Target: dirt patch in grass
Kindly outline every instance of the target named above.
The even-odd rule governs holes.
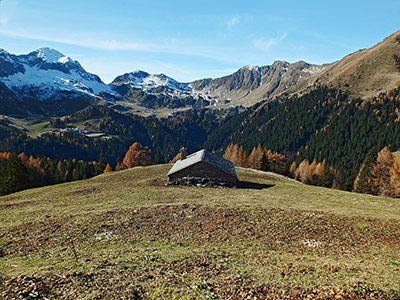
[[[149,185],[155,187],[165,187],[167,182],[167,179],[157,178],[156,178],[152,180],[151,181]]]
[[[91,273],[73,272],[62,275],[56,275],[44,277],[34,277],[22,276],[4,281],[3,291],[0,295],[6,299],[81,299],[87,296],[92,299],[119,299],[118,295],[120,295],[123,288],[123,293],[129,297],[124,299],[144,299],[144,293],[141,287],[128,280],[122,284],[116,283],[110,285],[110,280],[115,280],[115,274],[103,273]],[[132,274],[126,278],[132,280]]]
[[[0,210],[3,209],[9,209],[21,207],[25,207],[29,205],[32,201],[24,201],[22,202],[6,204],[0,203]]]

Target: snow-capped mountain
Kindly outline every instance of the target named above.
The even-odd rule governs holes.
[[[4,50],[0,49],[0,81],[22,99],[29,98],[34,98],[38,100],[46,100],[50,99],[55,100],[64,98],[66,94],[70,97],[86,95],[91,97],[95,96],[113,100],[114,93],[111,87],[103,83],[98,76],[85,71],[79,63],[64,55],[56,50],[48,48],[42,48],[25,55],[13,55]]]
[[[153,75],[143,71],[134,71],[136,72],[129,73],[119,76],[111,83],[119,93],[125,100],[138,102],[139,104],[148,108],[153,108],[164,107],[175,108],[187,106],[206,106],[211,103],[202,94],[192,89],[189,83],[181,83],[172,78],[162,74]]]
[[[143,98],[148,102],[144,105],[153,109],[154,97],[149,100],[149,95],[168,100],[168,103],[161,101],[160,106],[171,106],[173,102],[179,102],[178,107],[184,105],[181,100],[183,97],[187,103],[194,102],[190,100],[201,100],[203,105],[210,104],[216,105],[220,104],[224,105],[228,103],[233,106],[240,105],[249,106],[263,99],[279,94],[318,73],[323,70],[323,66],[312,65],[302,61],[292,64],[281,61],[276,61],[270,66],[244,66],[234,73],[221,78],[211,79],[204,79],[188,83],[181,83],[163,74],[153,75],[143,71],[138,71],[118,76],[111,84],[116,86],[120,94],[127,100],[139,99]],[[146,98],[142,95],[146,93]]]
[[[241,68],[233,74],[223,77],[214,79],[204,79],[188,83],[183,83],[163,74],[154,75],[143,71],[137,71],[119,76],[110,84],[104,84],[97,75],[88,72],[76,61],[54,49],[48,48],[42,48],[25,55],[13,55],[4,50],[0,49],[0,84],[0,92],[4,89],[4,95],[14,95],[13,99],[19,100],[21,109],[30,115],[48,115],[61,114],[80,109],[92,103],[104,100],[115,102],[120,100],[136,104],[139,110],[143,108],[161,108],[202,107],[211,105],[220,106],[230,105],[235,106],[240,105],[249,106],[259,101],[281,93],[320,72],[322,67],[301,62],[292,64],[285,62],[276,62],[270,66],[246,66]],[[133,106],[128,104],[128,110]],[[0,101],[6,103],[4,99]]]
[[[174,91],[181,92],[188,91],[192,91],[191,87],[186,83],[181,83],[172,78],[167,76],[163,74],[153,75],[143,71],[134,71],[136,72],[129,73],[119,76],[114,80],[112,84],[118,85],[122,84],[129,84],[139,89],[150,91],[155,88],[166,87]]]

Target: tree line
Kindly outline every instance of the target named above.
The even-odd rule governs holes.
[[[365,158],[358,172],[353,185],[353,191],[362,193],[366,193],[383,196],[400,197],[400,155],[394,155],[386,145],[381,151],[377,152],[375,148],[371,149]]]
[[[275,152],[275,153],[260,144],[253,148],[248,156],[243,147],[236,144],[230,144],[225,150],[223,157],[231,162],[236,166],[240,167],[257,169],[265,171],[269,171],[291,177],[304,183],[314,185],[327,187],[340,188],[337,171],[324,160],[323,162],[318,162],[314,159],[311,164],[307,159],[303,160],[299,165],[294,161],[289,167],[289,161],[285,155]]]
[[[121,162],[116,162],[114,169],[107,161],[103,153],[101,153],[97,161],[90,161],[86,162],[82,160],[72,159],[68,159],[53,160],[48,157],[40,157],[28,156],[24,153],[19,154],[7,152],[0,152],[0,196],[26,189],[31,188],[91,178],[92,177],[115,170],[121,170],[137,166],[143,166],[152,164],[151,152],[148,147],[144,147],[139,143],[135,141],[129,148]]]

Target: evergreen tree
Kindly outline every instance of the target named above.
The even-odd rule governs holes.
[[[157,150],[154,161],[154,164],[161,164],[163,162],[160,148],[161,147],[157,146]]]
[[[99,159],[96,165],[95,170],[95,174],[96,176],[103,173],[105,168],[106,168],[107,162],[103,153],[104,152],[101,152],[99,158]]]
[[[0,158],[0,196],[8,193],[8,190],[6,184],[7,183],[6,178],[8,170],[7,171],[8,166],[7,163],[7,159],[3,158]]]
[[[322,181],[322,186],[327,187],[332,187],[334,180],[334,175],[331,171],[331,169],[329,165],[325,162],[323,164]]]
[[[264,150],[261,158],[261,160],[260,169],[264,171],[269,171],[269,164],[267,156]]]
[[[29,172],[22,162],[16,154],[11,154],[10,158],[5,160],[2,159],[0,165],[0,195],[4,195],[25,189],[31,187],[31,184],[29,176]]]
[[[371,171],[371,170],[373,166],[376,161],[378,155],[377,151],[374,147],[367,154],[356,179],[354,182],[354,186],[353,190],[356,192],[362,193],[366,193],[370,192],[369,188],[368,187],[368,183],[372,176]]]

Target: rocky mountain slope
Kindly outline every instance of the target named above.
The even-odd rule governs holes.
[[[261,100],[283,92],[289,88],[295,86],[311,77],[325,68],[324,66],[313,65],[303,62],[299,62],[292,64],[286,62],[278,61],[269,66],[246,66],[241,68],[233,74],[214,79],[205,79],[199,80],[189,83],[181,83],[163,74],[156,75],[152,75],[143,71],[138,71],[118,76],[112,83],[125,100],[138,101],[143,105],[151,108],[163,106],[170,107],[179,107],[187,105],[196,106],[205,106],[210,105],[221,107],[242,105],[245,106],[250,106]]]
[[[305,81],[313,75],[322,71],[326,66],[312,65],[302,61],[291,64],[287,62],[277,61],[270,66],[246,66],[240,69],[231,75],[220,78],[199,80],[189,84],[194,90],[207,96],[214,99],[221,100],[225,99],[231,101],[232,104],[239,105],[249,106],[259,101],[284,92],[289,88],[296,86],[300,83]]]
[[[23,111],[22,111],[20,106],[21,102],[19,98],[1,82],[0,83],[0,115],[16,115],[23,114]]]

